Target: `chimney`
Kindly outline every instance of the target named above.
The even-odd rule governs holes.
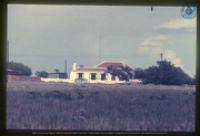
[[[73,65],[73,71],[77,69],[77,64],[75,62]]]

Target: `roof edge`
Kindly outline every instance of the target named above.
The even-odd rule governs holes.
[[[100,65],[104,63],[122,63],[124,67],[125,66],[127,66],[123,63],[125,62],[113,61],[106,61],[102,62],[94,66],[94,68],[99,66]]]

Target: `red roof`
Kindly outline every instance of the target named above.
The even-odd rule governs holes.
[[[81,67],[73,71],[76,72],[107,72],[107,68],[102,67],[96,68],[91,68]]]
[[[117,67],[128,68],[132,70],[133,70],[133,69],[122,62],[103,62],[101,63],[96,66],[92,68],[82,67],[80,67],[73,71],[74,72],[95,72],[99,73],[100,72],[105,72],[103,73],[108,72],[108,67],[110,66]]]
[[[10,75],[18,75],[19,73],[17,71],[7,68],[7,74]]]
[[[104,67],[108,68],[110,66],[119,67],[123,67],[123,68],[127,67],[131,69],[133,69],[122,62],[103,62],[94,67]]]
[[[14,72],[14,70],[8,68],[7,71],[8,72],[9,71],[10,72]]]

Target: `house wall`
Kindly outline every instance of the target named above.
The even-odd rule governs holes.
[[[48,78],[59,78],[59,74],[50,74],[49,73]]]
[[[48,76],[50,78],[67,78],[67,73],[49,73]]]
[[[46,82],[61,82],[74,83],[74,81],[69,79],[53,78],[41,78],[41,81]]]
[[[71,72],[70,75],[70,80],[74,80],[73,81],[78,78],[78,76],[76,72]]]
[[[125,81],[120,81],[118,77],[116,76],[115,75],[115,79],[113,82],[112,77],[109,73],[106,73],[106,80],[105,78],[105,80],[101,80],[101,74],[105,74],[105,73],[101,72],[103,73],[91,72],[71,72],[70,75],[70,80],[76,82],[77,78],[78,80],[78,75],[79,73],[83,73],[83,77],[81,78],[84,80],[88,80],[85,82],[92,83],[120,83]],[[91,79],[91,74],[94,73],[96,74],[96,79],[94,80]]]
[[[143,82],[142,81],[141,79],[131,79],[128,81],[135,83],[135,84],[139,84]]]

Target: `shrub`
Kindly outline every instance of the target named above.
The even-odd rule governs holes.
[[[158,66],[152,66],[147,69],[146,69],[143,71],[138,71],[141,73],[138,73],[143,79],[144,82],[142,82],[146,84],[150,83],[157,84],[170,85],[174,85],[191,84],[195,84],[195,82],[190,76],[185,73],[184,72],[180,67],[176,67],[170,62],[166,61],[159,61],[157,62]]]
[[[30,67],[26,66],[22,63],[16,62],[8,62],[7,64],[7,68],[11,69],[15,71],[20,75],[28,76],[32,75],[32,72]]]
[[[35,74],[39,77],[43,77],[46,78],[48,77],[48,73],[45,71],[38,72],[38,70]]]

